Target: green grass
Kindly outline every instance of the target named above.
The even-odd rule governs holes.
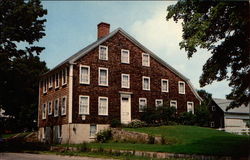
[[[32,132],[24,132],[20,133],[16,133],[6,134],[2,134],[2,138],[4,138],[4,139],[12,137],[18,134],[19,134],[18,137],[24,137],[31,133]]]
[[[166,126],[156,127],[134,128],[124,128],[128,131],[133,131],[147,133],[151,135],[164,136],[166,140],[172,143],[167,145],[155,144],[143,144],[135,143],[137,144],[122,142],[115,142],[101,143],[103,144],[97,143],[89,143],[88,146],[90,148],[102,148],[106,149],[129,150],[151,151],[158,152],[168,152],[177,153],[194,154],[213,155],[236,156],[245,156],[249,155],[250,141],[250,136],[243,136],[227,133],[222,131],[218,131],[213,129],[193,126],[183,126],[179,125],[175,126]]]
[[[7,139],[5,138],[9,138],[16,135],[18,133],[14,133],[10,134],[2,134],[2,138]]]

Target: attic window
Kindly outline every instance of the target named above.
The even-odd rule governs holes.
[[[63,71],[62,69],[62,85],[66,85],[67,83],[67,69],[66,67]]]
[[[102,60],[108,60],[108,48],[109,47],[100,45],[99,48],[99,59]]]
[[[150,65],[150,55],[146,53],[142,53],[142,66],[146,66],[149,67]]]
[[[179,94],[185,94],[185,82],[181,81],[179,81],[178,84],[178,88]]]
[[[59,88],[59,73],[56,73],[55,76],[55,88]]]

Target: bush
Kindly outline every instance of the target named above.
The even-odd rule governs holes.
[[[195,125],[196,125],[204,127],[208,127],[209,125],[209,119],[210,119],[208,107],[207,106],[203,104],[204,105],[200,105],[196,107],[195,114]]]
[[[110,127],[114,128],[121,127],[121,122],[119,120],[115,119],[114,118],[111,122]]]
[[[87,143],[83,143],[81,144],[79,150],[80,148],[80,151],[84,152],[88,151],[88,147]]]
[[[112,135],[111,130],[107,129],[109,130],[104,130],[97,133],[96,137],[96,141],[99,142],[104,143],[111,139],[112,137]]]
[[[185,125],[194,125],[195,123],[195,115],[190,112],[184,112],[180,114],[179,119],[180,120],[178,120],[180,124]]]
[[[146,123],[142,121],[135,119],[137,120],[133,120],[125,127],[132,128],[136,128],[145,127],[146,125]]]

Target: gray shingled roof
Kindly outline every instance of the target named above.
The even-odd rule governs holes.
[[[147,53],[148,53],[160,63],[166,67],[174,73],[180,77],[186,82],[193,92],[197,98],[201,101],[202,101],[202,99],[198,94],[196,90],[191,83],[189,79],[175,69],[167,63],[164,61],[151,51],[145,47],[140,43],[136,40],[130,35],[121,28],[118,28],[106,36],[100,39],[99,39],[81,50],[53,68],[51,71],[66,63],[74,64],[74,62],[85,55],[98,46],[119,32],[129,39],[130,40],[136,45],[140,48]]]
[[[229,113],[239,113],[243,114],[244,113],[249,114],[249,107],[248,107],[244,105],[242,105],[239,107],[227,110],[226,109],[230,104],[233,100],[224,99],[214,98],[213,97],[214,102],[224,111],[222,112]]]

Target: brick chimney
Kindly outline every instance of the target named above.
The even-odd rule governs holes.
[[[110,24],[102,22],[98,24],[97,27],[97,38],[99,39],[109,34],[110,30]]]

